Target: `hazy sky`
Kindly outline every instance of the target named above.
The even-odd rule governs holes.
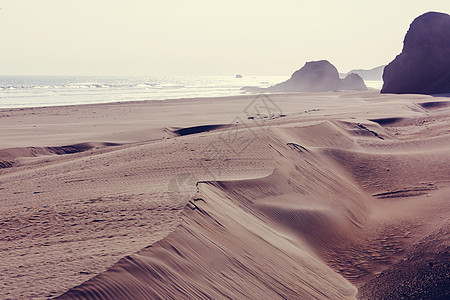
[[[214,1],[190,0],[0,0],[0,74],[92,75],[233,75],[237,73],[252,75],[289,75],[307,61],[327,59],[337,67],[340,72],[345,72],[353,68],[369,68],[390,62],[401,50],[403,38],[412,20],[419,15],[430,10],[450,13],[450,0],[385,1],[317,0],[302,1],[288,0],[267,1],[245,0]]]

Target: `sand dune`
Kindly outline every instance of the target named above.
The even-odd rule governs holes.
[[[309,94],[270,95],[270,99],[282,110],[267,115],[251,113],[252,97],[244,97],[122,104],[123,117],[119,116],[115,105],[80,106],[84,116],[101,108],[100,123],[117,118],[117,123],[109,130],[90,130],[99,120],[90,117],[84,120],[71,144],[64,137],[59,145],[75,145],[96,136],[104,142],[85,144],[84,151],[63,155],[47,147],[58,138],[56,131],[40,129],[35,137],[36,145],[25,145],[5,135],[6,150],[0,150],[0,158],[13,164],[0,170],[2,255],[2,265],[0,294],[4,299],[55,296],[60,299],[252,299],[263,296],[272,299],[394,299],[404,297],[444,297],[448,295],[450,159],[450,109],[445,98],[411,95],[382,95],[371,91]],[[20,132],[36,119],[25,110],[7,111],[11,119],[0,119]],[[152,116],[127,138],[119,124],[132,124],[144,110]],[[46,116],[49,112],[71,115],[67,108],[33,109],[37,115]],[[30,147],[41,147],[44,155],[28,155]]]
[[[0,156],[2,159],[0,162],[0,168],[5,168],[14,166],[14,161],[21,158],[46,156],[72,154],[87,151],[95,148],[99,148],[113,146],[117,146],[121,144],[113,143],[105,143],[99,142],[93,143],[87,142],[83,143],[71,145],[50,147],[21,147],[5,149],[0,150]]]

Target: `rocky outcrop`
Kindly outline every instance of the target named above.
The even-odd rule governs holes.
[[[361,76],[355,73],[349,73],[345,78],[341,80],[341,83],[340,90],[367,90],[367,88]]]
[[[450,17],[447,13],[429,12],[418,17],[412,22],[408,31],[405,37],[402,52],[389,64],[385,67],[383,75],[384,84],[381,92],[402,94],[406,93],[423,94],[437,94],[450,93]]]
[[[351,74],[344,79],[340,79],[338,71],[331,63],[325,60],[308,62],[300,69],[294,72],[290,79],[286,81],[268,88],[267,91],[272,92],[320,92],[344,90],[366,90],[367,88],[359,75],[355,74]]]

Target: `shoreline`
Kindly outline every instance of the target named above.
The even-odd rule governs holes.
[[[140,100],[120,101],[102,102],[96,103],[74,104],[60,105],[38,106],[10,108],[1,108],[0,106],[0,111],[11,110],[38,109],[60,108],[71,107],[82,107],[89,106],[87,107],[94,106],[113,105],[140,104],[155,103],[162,102],[171,103],[182,101],[210,100],[224,100],[230,98],[238,98],[249,96],[247,97],[256,96],[259,94],[243,94],[241,95],[220,96],[214,97],[210,97],[206,96],[204,97],[182,98],[178,98],[158,100],[154,100],[150,99],[146,100]],[[273,95],[280,94],[285,94],[283,93],[276,93]]]
[[[191,97],[183,97],[160,99],[159,100],[155,99],[136,100],[118,101],[114,100],[106,102],[81,103],[75,104],[51,105],[34,106],[18,107],[0,107],[0,111],[12,109],[37,108],[55,107],[76,106],[107,104],[135,103],[147,102],[170,101],[181,101],[201,99],[207,99],[226,98],[252,96],[256,96],[260,94],[274,95],[287,94],[304,94],[308,92],[282,92],[266,93],[264,92],[258,93],[240,92],[240,94],[227,95],[223,96],[213,96]],[[380,91],[380,89],[369,87],[367,91]],[[351,91],[341,90],[343,91],[326,92],[322,93],[326,93],[353,92]]]

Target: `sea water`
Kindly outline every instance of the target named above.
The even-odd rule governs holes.
[[[86,77],[80,76],[0,76],[0,108],[14,108],[71,105],[99,103],[133,101],[209,97],[231,96],[243,94],[242,87],[249,86],[268,87],[286,80],[290,76],[243,76],[243,78],[236,78],[232,76],[181,76],[163,77],[159,76],[139,77],[97,77],[90,76]],[[370,87],[379,89],[382,85],[378,82],[365,82]]]

